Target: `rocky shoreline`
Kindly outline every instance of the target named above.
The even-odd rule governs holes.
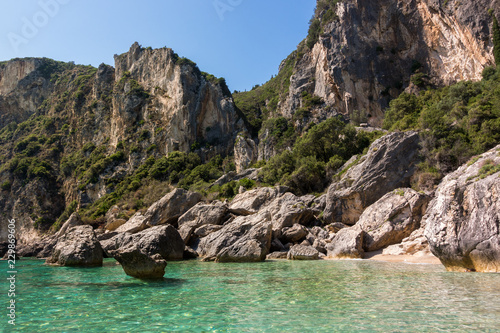
[[[435,255],[449,271],[500,272],[500,239],[499,232],[500,210],[500,146],[478,156],[445,178],[433,193],[419,193],[410,188],[410,179],[420,158],[415,152],[420,140],[418,132],[399,132],[387,134],[373,143],[367,154],[346,165],[327,193],[317,197],[313,195],[297,196],[286,187],[263,187],[241,192],[230,202],[204,202],[200,194],[180,189],[174,190],[155,203],[143,214],[137,213],[127,221],[118,219],[120,208],[116,206],[108,210],[106,228],[93,230],[91,226],[84,225],[77,212],[72,215],[57,234],[48,236],[30,244],[18,244],[19,256],[46,258],[48,264],[67,266],[100,266],[104,257],[113,257],[121,264],[126,274],[143,279],[162,278],[168,261],[198,258],[205,261],[226,262],[255,262],[274,259],[303,260],[362,258],[392,261],[396,260],[417,262],[436,263]]]

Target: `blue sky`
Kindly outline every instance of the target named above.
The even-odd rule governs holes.
[[[166,46],[171,48],[181,56],[185,56],[196,62],[202,71],[225,77],[231,90],[249,90],[253,85],[263,83],[276,73],[280,63],[307,34],[309,20],[312,16],[316,0],[145,0],[141,1],[123,0],[24,0],[20,1],[1,1],[0,6],[0,60],[7,60],[17,57],[48,57],[53,59],[97,66],[101,63],[114,65],[113,55],[126,52],[135,41],[145,47],[150,46],[157,48]]]

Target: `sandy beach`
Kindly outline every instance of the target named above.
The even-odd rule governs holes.
[[[382,254],[382,250],[378,251],[365,253],[365,259],[378,261],[395,262],[404,262],[418,264],[431,264],[442,265],[439,259],[432,254],[415,256],[413,255],[388,255]]]

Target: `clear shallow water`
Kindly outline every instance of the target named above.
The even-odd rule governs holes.
[[[107,259],[103,268],[83,269],[44,266],[43,261],[23,260],[17,262],[17,324],[14,329],[8,324],[4,313],[0,328],[7,332],[254,332],[497,332],[500,328],[500,274],[470,274],[445,272],[441,266],[400,264],[365,261],[270,262],[247,264],[219,264],[194,261],[169,263],[164,280],[159,282],[145,282],[128,277],[112,259]],[[7,304],[6,282],[1,284],[5,286],[1,292],[2,304]],[[7,263],[1,260],[0,269],[7,276]]]

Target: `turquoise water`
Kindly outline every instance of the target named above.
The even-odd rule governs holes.
[[[0,327],[5,332],[357,332],[497,332],[500,328],[500,274],[449,273],[437,265],[416,265],[363,261],[270,262],[247,264],[219,264],[194,261],[169,263],[164,280],[159,282],[145,282],[128,277],[112,259],[107,259],[103,268],[82,269],[44,266],[42,261],[22,260],[17,262],[17,324],[13,330],[3,315]],[[2,304],[7,304],[7,284],[3,283]],[[0,268],[7,275],[7,262],[1,261]]]

